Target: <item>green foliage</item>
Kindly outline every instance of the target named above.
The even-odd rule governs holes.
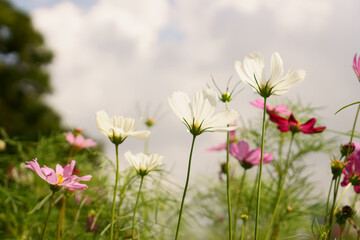
[[[38,139],[41,134],[49,135],[52,131],[56,131],[60,129],[60,117],[48,106],[44,102],[42,98],[43,95],[51,92],[49,75],[45,67],[51,62],[53,55],[51,51],[45,47],[42,35],[33,28],[31,20],[28,15],[16,9],[7,0],[0,0],[0,77],[1,81],[0,96],[0,110],[2,114],[0,121],[0,126],[5,128],[10,136],[20,136],[25,139],[32,140]]]
[[[335,149],[335,139],[325,139],[322,134],[307,134],[297,133],[291,150],[289,170],[287,175],[285,189],[279,204],[279,210],[269,233],[270,239],[297,239],[311,236],[310,230],[313,220],[325,214],[325,202],[314,191],[315,184],[309,181],[310,175],[315,173],[309,173],[309,169],[303,160],[312,153],[317,153],[321,152],[329,154]],[[281,133],[275,124],[267,120],[265,149],[265,153],[273,153],[274,160],[270,163],[265,165],[267,175],[262,182],[262,188],[260,222],[260,239],[263,239],[272,215],[280,186],[280,180],[284,174],[287,155],[291,133]],[[228,228],[226,201],[226,183],[211,176],[203,176],[202,184],[195,190],[193,205],[196,205],[199,228],[204,230],[204,234],[199,239],[226,239]],[[233,220],[234,228],[234,239],[239,239],[243,222],[240,218],[241,213],[249,216],[246,225],[246,231],[244,239],[253,239],[255,217],[256,185],[257,178],[255,168],[247,171],[245,176],[240,164],[234,158],[230,165],[232,171],[231,186],[232,217],[238,221]],[[243,126],[238,133],[238,139],[247,141],[252,149],[260,147],[261,141],[261,121],[259,116],[258,121],[252,120],[249,127]],[[287,106],[302,123],[314,116],[315,109],[298,103],[294,104],[287,102]]]
[[[50,185],[36,175],[32,170],[25,168],[25,162],[37,158],[40,166],[45,165],[52,168],[58,163],[63,166],[71,159],[76,160],[75,168],[78,176],[92,175],[91,181],[85,182],[88,186],[87,190],[71,193],[61,190],[55,194],[55,201],[50,216],[45,239],[54,239],[57,233],[59,216],[61,211],[64,196],[66,196],[66,209],[64,218],[62,239],[108,239],[110,233],[109,229],[111,213],[111,197],[113,193],[113,178],[108,175],[114,172],[114,166],[111,160],[96,150],[86,149],[79,150],[72,148],[62,133],[48,137],[42,137],[36,142],[24,142],[5,138],[8,148],[12,148],[12,153],[0,153],[0,206],[3,210],[0,214],[0,239],[39,239],[44,225],[51,194]],[[137,214],[137,229],[143,239],[168,239],[173,233],[176,220],[179,196],[175,196],[174,191],[178,187],[166,179],[167,172],[161,170],[145,177]],[[131,238],[132,216],[140,179],[133,168],[127,168],[120,173],[115,229],[115,239],[124,239]]]

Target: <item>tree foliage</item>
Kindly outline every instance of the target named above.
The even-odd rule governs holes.
[[[1,83],[0,94],[0,109],[1,115],[0,122],[0,126],[5,128],[10,136],[20,136],[32,140],[37,139],[40,134],[46,134],[60,129],[60,117],[48,106],[44,102],[43,96],[51,91],[49,74],[45,67],[52,61],[53,55],[51,51],[44,46],[44,40],[41,34],[34,29],[30,17],[13,6],[7,0],[0,0],[0,79]]]

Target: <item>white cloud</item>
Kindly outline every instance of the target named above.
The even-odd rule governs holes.
[[[100,0],[85,11],[71,2],[63,2],[53,7],[38,9],[32,13],[36,27],[45,35],[48,45],[54,50],[56,58],[51,68],[52,78],[55,94],[49,97],[49,101],[63,114],[65,122],[72,126],[81,125],[99,139],[104,139],[95,126],[94,112],[104,108],[111,114],[136,115],[135,102],[140,101],[144,106],[148,100],[156,105],[162,101],[164,107],[164,111],[168,110],[167,98],[174,91],[184,91],[191,95],[210,81],[211,73],[222,87],[232,74],[234,81],[238,81],[233,65],[235,60],[241,60],[252,51],[259,50],[264,54],[267,64],[272,52],[279,51],[284,61],[285,68],[304,69],[308,72],[307,77],[299,86],[291,90],[287,96],[299,94],[305,103],[312,102],[316,106],[327,104],[331,110],[324,113],[334,128],[352,124],[349,114],[341,120],[333,118],[334,109],[358,95],[355,85],[343,83],[339,89],[339,78],[352,79],[353,73],[350,67],[354,51],[359,50],[360,33],[348,28],[357,17],[358,1],[352,0],[347,4],[334,5],[333,1],[318,0],[286,1],[275,0],[233,1],[176,1],[173,5],[164,0],[130,1],[116,1]],[[163,131],[158,137],[152,138],[151,146],[165,156],[164,162],[181,170],[176,174],[184,179],[190,138],[184,127],[171,112],[154,131]],[[212,160],[213,165],[208,163],[208,155],[204,155],[203,149],[218,143],[214,137],[202,136],[196,149],[197,153],[194,162],[194,171],[218,171],[217,159]],[[237,109],[245,120],[257,110],[247,104],[256,97],[250,89],[245,89],[230,105]],[[323,88],[330,87],[325,91],[318,91],[322,94],[310,94]],[[341,32],[341,36],[337,36],[337,32]]]

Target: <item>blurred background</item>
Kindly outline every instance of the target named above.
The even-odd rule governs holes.
[[[1,114],[0,124],[12,138],[35,140],[41,135],[69,128],[82,127],[87,135],[104,144],[104,150],[111,159],[115,158],[114,147],[97,129],[95,122],[95,113],[103,108],[110,115],[130,116],[137,119],[141,116],[154,118],[155,122],[150,140],[149,150],[163,155],[166,168],[172,172],[174,181],[183,186],[186,173],[191,136],[183,125],[172,112],[167,102],[168,97],[175,91],[182,91],[192,96],[196,91],[209,85],[213,87],[211,75],[223,90],[231,77],[230,87],[240,81],[234,69],[234,62],[255,51],[259,51],[265,56],[265,63],[269,74],[271,53],[278,51],[284,62],[284,71],[302,69],[307,72],[306,79],[283,96],[270,98],[270,104],[281,104],[286,98],[320,108],[317,112],[321,125],[325,125],[327,129],[345,132],[351,130],[356,108],[349,108],[334,116],[334,112],[343,106],[358,100],[359,83],[352,68],[353,55],[360,52],[360,35],[357,24],[360,2],[356,0],[341,1],[315,0],[276,0],[272,1],[260,0],[189,1],[167,0],[122,1],[98,0],[61,1],[57,0],[0,0],[0,108]],[[210,153],[204,150],[225,141],[226,135],[218,133],[207,133],[200,136],[195,147],[192,175],[195,179],[203,174],[217,174],[224,159],[224,152]],[[245,88],[229,105],[241,114],[240,125],[244,127],[256,117],[260,117],[260,110],[250,105],[257,97],[251,88],[241,83],[237,89]],[[330,181],[330,156],[317,154],[306,160],[312,172],[312,180],[317,182],[317,191],[326,194]],[[141,152],[144,147],[144,141],[129,139],[120,147],[120,151]],[[339,144],[348,141],[348,137],[339,137]],[[334,137],[334,133],[327,131],[325,136]],[[128,167],[123,158],[122,168]],[[219,110],[225,108],[219,103]]]

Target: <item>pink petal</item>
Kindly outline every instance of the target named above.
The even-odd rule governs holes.
[[[74,142],[74,140],[75,138],[73,133],[69,131],[70,132],[65,133],[66,137],[66,141],[67,141],[71,144],[75,143]]]
[[[48,175],[46,176],[46,180],[49,184],[54,185],[56,185],[59,181],[59,179],[56,173],[54,171],[52,172]]]
[[[90,181],[92,177],[92,175],[86,175],[84,176],[80,177],[75,181]]]
[[[91,139],[86,139],[84,144],[86,148],[87,147],[92,147],[97,145],[98,144]]]
[[[63,171],[64,171],[63,167],[59,164],[57,164],[56,167],[56,173],[62,175],[63,175]]]
[[[78,135],[77,137],[76,135],[73,145],[80,148],[84,148],[85,147],[84,144],[85,139],[82,135]]]
[[[75,160],[72,160],[70,164],[66,165],[64,168],[63,174],[64,178],[71,176],[75,165]]]
[[[31,169],[40,177],[45,180],[46,180],[46,178],[42,171],[41,170],[39,165],[37,161],[37,159],[36,157],[33,161],[29,161],[25,163],[29,164],[24,167]]]
[[[54,170],[50,168],[45,165],[44,164],[43,168],[41,168],[42,172],[46,175],[44,176],[47,176],[51,174],[56,172]]]
[[[217,146],[210,148],[209,148],[205,150],[211,152],[213,151],[217,151],[226,150],[226,143],[222,143],[224,144],[221,144]]]

